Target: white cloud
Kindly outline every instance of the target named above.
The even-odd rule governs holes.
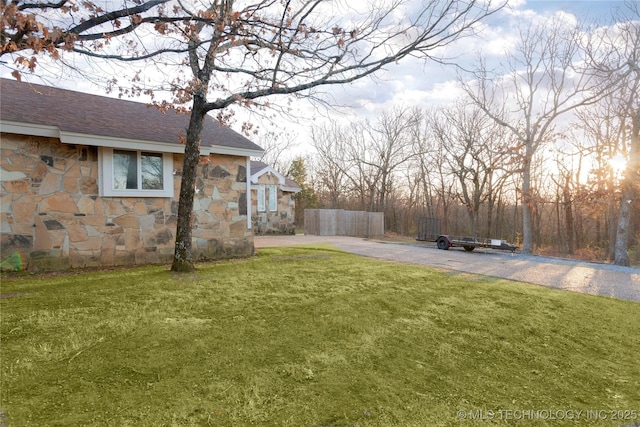
[[[526,0],[508,0],[508,7],[516,10],[526,5]]]
[[[389,65],[385,71],[370,79],[364,79],[344,87],[327,87],[320,90],[327,92],[326,100],[340,107],[329,111],[339,120],[351,117],[369,117],[373,119],[382,112],[398,105],[424,107],[448,103],[464,95],[455,79],[456,71],[454,66],[444,67],[433,61],[424,61],[413,58],[408,58],[398,64]],[[461,64],[473,62],[477,51],[481,51],[496,61],[503,59],[505,52],[513,52],[519,39],[516,29],[518,24],[543,20],[553,15],[571,25],[575,24],[580,2],[566,2],[509,0],[507,8],[475,26],[477,36],[463,38],[440,52]],[[274,125],[297,130],[302,139],[310,126],[323,120],[322,112],[304,100],[295,100],[293,111],[297,117],[273,119]],[[39,68],[44,72],[50,69],[46,83],[77,90],[100,94],[97,86],[81,79],[75,79],[45,59],[39,59]],[[341,10],[352,12],[351,22],[358,20],[359,7],[346,0],[339,0]],[[605,5],[611,2],[588,2],[591,10],[606,10]],[[251,114],[238,113],[238,123],[252,118]],[[424,0],[416,0],[411,6],[414,11],[424,4]],[[2,77],[9,77],[11,70],[6,67],[0,67]],[[86,66],[86,59],[77,59],[76,67]],[[271,102],[283,104],[283,98],[272,98]],[[39,79],[27,76],[27,80],[40,83]],[[107,73],[121,75],[120,71],[113,69]],[[395,20],[403,17],[397,14],[391,17]],[[297,120],[304,117],[310,120]],[[571,9],[563,10],[570,5]]]

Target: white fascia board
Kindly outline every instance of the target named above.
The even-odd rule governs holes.
[[[246,186],[246,196],[245,194],[246,202],[247,228],[248,230],[252,230],[252,209],[251,186],[250,179],[247,177],[250,173],[250,165],[251,161],[249,156],[247,156],[245,161],[245,165],[247,173]]]
[[[154,141],[138,140],[134,140],[62,131],[56,126],[42,125],[0,120],[0,129],[2,132],[26,135],[59,138],[62,143],[106,147],[113,148],[130,149],[163,152],[184,154],[184,145],[175,143],[163,143]],[[219,146],[210,147],[204,146],[200,146],[200,155],[221,154],[245,157],[262,156],[265,151]]]
[[[278,178],[279,182],[279,184],[283,185],[285,181],[285,177],[270,166],[266,166],[268,167],[262,169],[251,176],[251,181],[254,183],[258,183],[258,181],[259,177],[269,172],[273,174]]]
[[[301,188],[295,187],[291,187],[281,186],[281,190],[285,192],[288,192],[297,193],[301,191]]]
[[[24,135],[59,138],[60,134],[59,130],[56,126],[51,126],[32,124],[28,124],[10,121],[6,121],[0,120],[0,130],[3,132]]]
[[[96,135],[75,133],[62,131],[56,126],[23,123],[8,121],[0,121],[0,128],[2,132],[26,135],[58,138],[63,143],[70,144],[94,146],[113,148],[131,149],[173,153],[184,153],[184,146],[180,144],[165,143],[161,143],[153,141],[135,140]]]
[[[262,175],[262,171],[266,171],[267,168],[265,168],[261,170],[260,171],[253,174],[250,177],[251,182],[255,184],[258,184],[258,180],[261,175]]]
[[[91,145],[111,148],[122,149],[176,153],[184,153],[184,145],[180,144],[153,142],[155,141],[136,140],[83,134],[60,131],[60,138],[61,142],[69,144],[86,145]]]
[[[265,152],[261,150],[257,150],[238,148],[219,146],[212,146],[210,147],[201,147],[201,153],[208,149],[207,154],[213,154],[230,155],[246,157],[251,157],[262,156]]]

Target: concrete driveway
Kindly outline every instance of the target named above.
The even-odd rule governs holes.
[[[451,270],[485,275],[520,281],[555,288],[597,295],[602,295],[640,302],[640,269],[544,257],[487,249],[477,249],[472,252],[466,252],[461,248],[453,248],[447,251],[439,250],[433,246],[381,242],[359,238],[336,236],[296,236],[255,236],[255,246],[257,250],[264,247],[300,245],[322,243],[327,243],[350,253],[379,259],[416,264]]]

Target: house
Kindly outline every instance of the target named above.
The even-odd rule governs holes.
[[[180,142],[185,136],[189,115],[161,111],[145,104],[4,79],[0,79],[0,116],[1,146],[0,169],[0,253],[3,267],[21,262],[27,270],[56,270],[68,268],[159,263],[171,263],[174,251],[177,207],[182,170],[184,147]],[[263,150],[251,141],[212,119],[206,119],[200,149],[201,153],[193,212],[193,253],[195,259],[211,259],[251,255],[254,251],[251,212],[251,183],[248,178],[251,156],[262,156]]]
[[[286,177],[270,166],[260,161],[251,161],[250,167],[251,173],[251,185],[252,195],[251,214],[253,221],[253,226],[255,234],[267,234],[271,233],[286,234],[295,234],[295,194],[302,190],[294,181]]]

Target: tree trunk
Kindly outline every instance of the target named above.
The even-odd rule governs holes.
[[[632,200],[629,195],[629,191],[625,189],[623,192],[618,213],[618,220],[615,247],[615,255],[614,264],[624,266],[630,266],[630,261],[627,250],[628,248],[631,211]]]
[[[516,240],[518,225],[518,210],[517,212],[518,206],[518,197],[515,197],[515,204],[513,214],[513,219],[512,238],[511,237],[512,242],[515,242],[520,243],[518,238]]]
[[[609,261],[615,261],[615,244],[617,231],[615,217],[616,219],[616,204],[614,200],[608,200],[608,215],[606,219],[607,232],[608,244],[608,257]],[[612,186],[609,188],[613,188],[613,184]]]
[[[493,174],[491,171],[488,179],[488,183],[487,212],[487,230],[486,237],[492,237],[492,220],[495,202],[495,197],[493,187]]]
[[[566,235],[567,249],[568,254],[573,255],[575,251],[574,240],[573,235],[574,219],[573,215],[571,195],[570,184],[570,178],[569,174],[567,174],[563,191],[565,220]]]
[[[171,270],[177,272],[190,272],[196,270],[191,250],[192,246],[192,217],[197,171],[200,154],[200,138],[206,113],[204,108],[205,100],[203,96],[194,95],[193,107],[186,137],[178,211],[176,236],[174,257]]]
[[[502,204],[502,198],[498,196],[495,202],[495,227],[494,234],[489,234],[488,237],[494,236],[502,238],[503,233],[505,218],[504,219],[505,210]],[[510,240],[514,243],[514,240]]]
[[[532,213],[531,180],[531,160],[528,154],[523,166],[522,204],[522,213],[523,243],[522,254],[531,254],[533,251],[533,230]]]
[[[636,193],[635,188],[638,183],[638,171],[640,168],[640,110],[633,117],[632,133],[629,153],[629,157],[622,185],[622,192],[620,204],[618,212],[618,220],[615,247],[615,257],[614,262],[616,265],[629,266],[630,262],[628,251],[629,244],[631,237],[631,222],[633,206],[637,206]]]
[[[562,255],[564,255],[564,250],[565,246],[564,241],[565,240],[562,231],[562,223],[560,211],[560,196],[558,192],[556,195],[556,203],[555,210],[556,214],[557,232],[557,242],[556,240],[558,252]]]

